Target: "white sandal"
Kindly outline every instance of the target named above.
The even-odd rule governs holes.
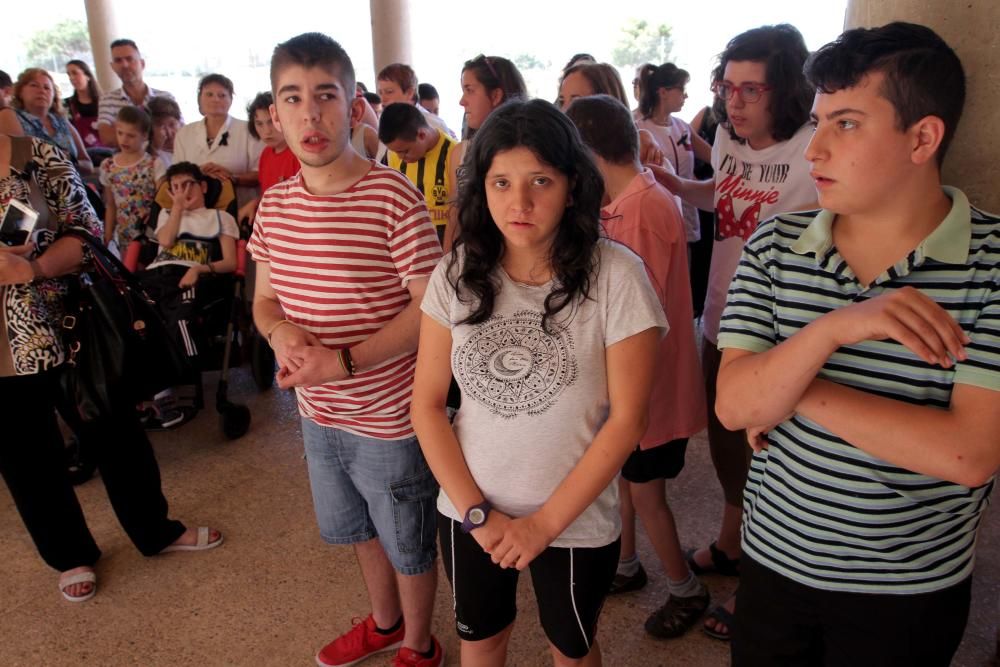
[[[59,589],[64,598],[68,601],[77,603],[89,600],[95,596],[97,588],[96,582],[97,582],[96,574],[92,571],[86,571],[70,576],[64,580],[60,578]],[[69,594],[66,589],[76,584],[82,583],[91,583],[92,586],[89,592],[80,596],[74,596]]]
[[[210,533],[210,528],[202,526],[197,529],[198,533],[197,540],[194,545],[173,544],[164,548],[160,553],[202,551],[212,549],[219,546],[223,543],[223,536],[220,531],[218,537],[215,541],[209,541]]]

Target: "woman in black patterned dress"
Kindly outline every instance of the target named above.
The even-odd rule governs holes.
[[[68,286],[62,276],[76,272],[86,259],[81,241],[58,235],[67,226],[80,227],[101,238],[103,226],[89,204],[82,182],[65,154],[37,138],[0,135],[0,216],[5,215],[13,199],[32,206],[41,214],[28,244],[10,247],[0,243],[0,420],[4,432],[0,441],[0,470],[26,527],[44,561],[60,572],[59,589],[67,600],[78,602],[91,598],[97,590],[93,568],[101,553],[89,531],[65,470],[63,444],[55,419],[56,380],[66,354],[59,333]],[[182,523],[167,518],[167,503],[161,492],[159,470],[149,442],[135,415],[133,397],[118,396],[116,416],[93,426],[89,432],[97,446],[98,465],[115,513],[132,542],[147,557],[166,551],[204,549],[221,544],[222,534],[206,529],[186,529]]]

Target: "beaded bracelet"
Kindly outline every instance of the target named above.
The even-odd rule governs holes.
[[[353,377],[356,371],[356,367],[351,354],[350,348],[338,348],[338,356],[342,366],[349,377]]]

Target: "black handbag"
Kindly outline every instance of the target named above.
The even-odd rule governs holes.
[[[91,234],[75,228],[64,231],[63,235],[78,238],[89,248],[92,260],[78,276],[71,277],[67,308],[62,325],[68,356],[65,370],[61,379],[66,396],[77,408],[80,417],[85,423],[114,415],[113,406],[125,399],[135,402],[152,397],[157,392],[177,384],[190,375],[189,361],[183,351],[167,333],[167,328],[155,305],[142,289],[134,275]]]

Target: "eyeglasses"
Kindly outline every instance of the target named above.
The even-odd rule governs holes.
[[[745,103],[753,103],[758,102],[764,92],[772,90],[772,86],[766,84],[754,83],[744,83],[737,86],[727,82],[721,82],[717,81],[711,86],[711,90],[722,99],[728,102],[736,92]]]

